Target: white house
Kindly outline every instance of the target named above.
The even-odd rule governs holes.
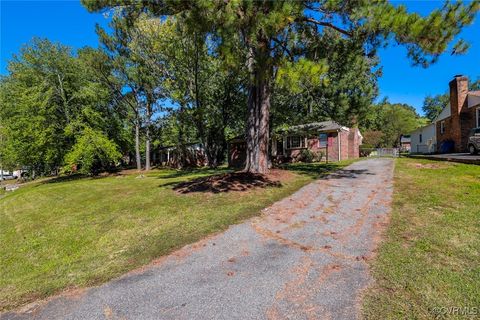
[[[419,153],[423,154],[434,153],[436,150],[436,129],[435,122],[425,126],[417,129],[410,134],[411,140],[411,146],[410,153]]]
[[[426,126],[417,129],[411,133],[411,149],[410,153],[426,154],[435,153],[437,150],[437,141],[436,124],[439,122],[441,125],[443,121],[451,116],[451,109],[448,105],[443,108],[441,112],[435,119],[432,123]]]
[[[453,80],[449,82],[450,94],[450,103],[443,108],[441,112],[431,124],[418,129],[411,133],[411,153],[431,153],[438,152],[442,153],[455,152],[466,152],[468,135],[472,128],[480,127],[480,91],[468,91],[468,78],[460,75],[456,75]]]

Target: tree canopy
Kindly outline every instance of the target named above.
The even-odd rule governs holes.
[[[129,19],[134,18],[141,12],[147,12],[152,15],[160,17],[180,15],[185,19],[185,25],[195,32],[209,32],[219,39],[216,51],[229,60],[239,42],[245,49],[239,63],[246,66],[248,74],[248,93],[246,138],[247,142],[247,155],[246,170],[254,172],[266,172],[268,168],[268,145],[270,130],[271,99],[278,75],[282,81],[288,83],[284,78],[286,74],[294,82],[321,83],[300,78],[312,78],[305,70],[317,70],[316,77],[323,77],[326,70],[325,63],[319,56],[308,54],[326,32],[333,31],[357,44],[364,56],[374,56],[377,48],[391,41],[406,46],[409,57],[415,65],[427,66],[436,61],[458,34],[463,26],[471,23],[480,4],[476,1],[466,5],[459,3],[449,3],[425,16],[408,12],[405,6],[392,4],[384,0],[351,2],[334,0],[316,1],[182,1],[162,1],[133,3],[129,1],[111,0],[83,0],[84,5],[91,11],[95,11],[113,7],[122,9],[124,16]],[[453,53],[460,53],[468,48],[464,41],[460,40],[453,44]]]
[[[110,137],[113,145],[123,145],[122,124],[111,104],[113,92],[96,77],[89,60],[95,49],[82,49],[75,56],[69,47],[52,43],[48,40],[34,39],[31,44],[23,47],[19,56],[15,56],[8,66],[10,76],[1,79],[1,115],[5,149],[4,162],[13,166],[29,166],[33,171],[44,172],[55,171],[63,165],[67,151],[74,147],[86,130],[93,129]]]
[[[176,147],[180,167],[188,165],[190,144],[201,143],[205,149],[207,165],[214,167],[225,161],[228,138],[243,137],[246,141],[246,171],[264,173],[269,167],[268,147],[271,133],[275,128],[315,121],[334,120],[344,125],[359,126],[374,145],[390,146],[398,144],[399,135],[409,132],[425,121],[410,106],[374,102],[378,94],[377,78],[382,74],[377,50],[390,43],[405,46],[411,63],[425,68],[436,62],[442,53],[460,54],[469,48],[458,36],[463,26],[471,24],[479,7],[479,2],[448,2],[424,16],[408,11],[406,7],[385,0],[365,1],[342,1],[338,0],[304,1],[203,0],[195,1],[160,0],[155,1],[99,0],[82,0],[83,5],[90,11],[111,10],[109,28],[96,27],[101,47],[74,51],[67,46],[36,38],[9,62],[7,75],[0,80],[0,123],[1,165],[13,167],[27,167],[33,172],[46,174],[64,169],[95,173],[119,164],[136,165],[137,169],[151,169],[152,155],[167,147]],[[424,110],[430,119],[438,112],[441,97],[430,97]]]
[[[400,136],[409,134],[416,129],[425,125],[428,123],[428,119],[420,116],[413,107],[406,104],[400,104],[398,103],[392,104],[385,99],[379,103],[372,105],[366,117],[361,121],[364,138],[364,143],[369,147],[398,147],[400,143]]]

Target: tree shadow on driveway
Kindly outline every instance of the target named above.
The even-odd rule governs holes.
[[[301,174],[309,176],[315,179],[329,179],[352,178],[357,178],[361,175],[369,175],[374,174],[365,169],[343,169],[345,166],[345,164],[339,163],[297,163],[293,164],[286,164],[279,166],[280,168]]]
[[[354,170],[356,169],[341,169],[332,173],[325,177],[323,178],[327,180],[334,179],[353,178],[355,179],[362,175],[375,175],[375,174],[366,169]]]

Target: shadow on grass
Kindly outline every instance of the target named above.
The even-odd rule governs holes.
[[[205,175],[210,175],[233,172],[232,171],[232,169],[225,167],[221,167],[217,168],[196,168],[174,169],[169,169],[173,171],[167,174],[162,174],[157,177],[159,179],[170,179],[182,177],[190,175],[198,174]]]
[[[197,174],[200,175],[211,175],[232,172],[232,170],[226,167],[222,167],[214,169],[212,168],[198,168],[174,169],[161,167],[157,167],[156,170],[148,171],[137,171],[136,169],[112,170],[94,175],[88,175],[77,173],[67,175],[48,177],[46,179],[40,180],[38,185],[59,183],[75,181],[85,179],[101,179],[109,177],[127,176],[134,175],[140,176],[152,174],[155,177],[159,179],[171,179],[184,177]],[[175,183],[166,183],[165,186],[170,185]],[[163,170],[169,170],[165,173],[160,171]]]
[[[235,191],[246,191],[255,188],[278,187],[282,186],[281,182],[271,179],[264,175],[242,172],[234,172],[230,173],[220,174],[204,177],[197,178],[186,182],[169,183],[161,185],[162,187],[168,185],[174,185],[173,190],[183,194],[198,192],[221,193]]]
[[[96,175],[74,174],[67,175],[49,178],[45,180],[41,181],[40,185],[41,184],[48,184],[66,182],[75,181],[85,179],[94,179],[94,180],[107,178],[109,177],[122,176],[121,171],[117,171],[113,172],[103,173]]]
[[[88,176],[81,174],[72,174],[70,175],[60,176],[56,177],[48,178],[40,182],[42,183],[39,184],[48,184],[65,182],[74,181],[83,179],[88,178],[92,178]]]

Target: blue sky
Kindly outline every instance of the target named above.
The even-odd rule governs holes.
[[[101,14],[92,14],[87,12],[77,0],[51,1],[24,1],[20,0],[12,1],[0,0],[0,54],[0,73],[5,75],[7,62],[13,54],[19,52],[20,47],[29,41],[35,36],[47,38],[77,48],[87,45],[97,47],[98,41],[94,29],[95,23],[107,25],[107,19]],[[480,16],[472,25],[464,29],[460,35],[472,45],[467,55],[453,56],[447,53],[440,58],[439,62],[426,69],[411,66],[411,62],[406,57],[405,48],[398,46],[390,46],[380,51],[381,63],[383,67],[383,76],[379,79],[380,93],[380,98],[387,96],[391,102],[407,103],[414,106],[420,112],[424,97],[430,94],[445,93],[448,87],[448,83],[455,74],[461,74],[466,75],[473,79],[480,77]],[[433,9],[442,5],[442,1],[429,0],[431,1],[403,1],[410,11],[426,14]]]

